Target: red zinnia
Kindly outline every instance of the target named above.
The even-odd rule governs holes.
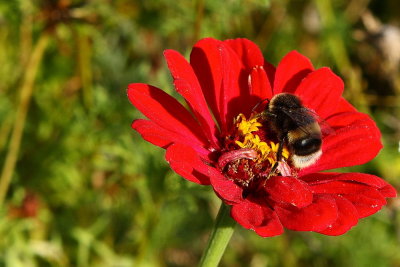
[[[359,112],[342,97],[343,81],[328,68],[322,68],[315,70],[308,59],[295,51],[286,55],[276,68],[266,62],[257,46],[249,40],[239,39],[223,41],[208,38],[200,41],[194,46],[190,56],[190,63],[176,51],[166,50],[164,54],[173,78],[176,90],[186,101],[190,109],[187,109],[176,100],[158,88],[145,84],[129,84],[128,96],[133,105],[141,111],[149,120],[141,119],[134,121],[132,126],[146,141],[166,149],[166,159],[174,171],[189,181],[204,185],[211,185],[219,197],[227,204],[232,206],[231,215],[238,223],[264,237],[282,234],[284,228],[300,231],[313,231],[328,235],[339,235],[345,233],[362,218],[373,214],[386,204],[385,198],[397,196],[395,189],[379,177],[361,173],[320,173],[319,171],[362,164],[374,158],[382,147],[378,128],[368,115]],[[292,160],[293,153],[286,141],[277,170],[271,174],[271,169],[277,161],[278,138],[256,106],[268,99],[280,93],[288,93],[296,95],[307,109],[311,110],[331,128],[333,133],[325,135],[322,142],[322,156],[313,164],[301,169],[295,167]]]

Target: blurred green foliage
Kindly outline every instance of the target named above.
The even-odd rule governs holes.
[[[400,29],[399,1],[269,0],[186,1],[158,0],[100,0],[94,1],[62,0],[0,1],[0,160],[2,172],[11,171],[10,182],[1,185],[6,195],[0,210],[0,266],[195,266],[201,255],[220,203],[210,188],[189,183],[171,171],[163,159],[163,150],[146,143],[130,127],[131,120],[142,116],[129,103],[126,96],[126,86],[133,82],[150,83],[174,94],[168,72],[162,57],[162,49],[175,49],[187,56],[193,44],[200,38],[210,36],[220,39],[246,37],[256,42],[268,60],[275,64],[289,51],[295,49],[309,57],[316,67],[329,66],[346,81],[345,97],[361,110],[372,115],[382,129],[385,147],[377,158],[366,165],[347,169],[377,174],[398,187],[400,170],[399,144],[400,136],[400,85],[399,65],[400,45],[387,29]],[[282,236],[264,239],[238,226],[220,266],[400,266],[400,221],[398,200],[392,200],[380,213],[360,221],[359,225],[343,236],[330,237],[312,233],[287,232]],[[12,151],[17,153],[16,161],[4,164]],[[23,130],[19,139],[15,127],[19,122]],[[21,140],[16,150],[12,140]]]

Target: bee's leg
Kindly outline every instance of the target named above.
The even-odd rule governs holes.
[[[268,172],[267,180],[274,174],[278,166],[279,162],[277,162],[279,161],[275,162],[269,173]]]
[[[266,104],[267,107],[270,101],[270,99],[265,99],[263,100],[262,100],[255,105],[252,110],[252,112],[255,112],[259,106],[265,102],[267,102],[267,106]]]
[[[276,164],[282,160],[282,155],[284,144],[286,140],[286,136],[284,137],[283,137],[279,143],[279,145],[277,153],[277,159],[275,164]]]
[[[283,148],[286,138],[286,136],[280,139],[282,140],[279,143],[279,145],[278,150],[276,156],[276,161],[272,167],[267,177],[268,180],[275,172],[278,166],[280,161],[282,160],[282,156]]]

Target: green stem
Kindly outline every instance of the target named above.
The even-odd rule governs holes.
[[[216,220],[213,230],[208,241],[207,247],[203,254],[199,267],[213,267],[217,266],[221,259],[225,250],[234,231],[236,223],[230,216],[230,207],[222,203],[218,214]]]

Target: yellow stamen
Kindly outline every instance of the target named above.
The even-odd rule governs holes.
[[[257,121],[257,118],[253,118],[247,121],[244,115],[243,114],[239,114],[236,119],[238,129],[241,134],[244,135],[260,130],[258,128],[262,126],[262,124],[261,123]]]
[[[278,151],[279,147],[279,143],[269,142],[269,144],[265,142],[260,139],[259,135],[252,133],[259,131],[259,128],[263,125],[259,122],[257,117],[247,120],[243,114],[239,114],[236,118],[235,122],[240,136],[242,137],[242,139],[234,142],[241,148],[250,148],[255,150],[259,155],[258,159],[255,160],[259,162],[268,160],[272,166],[276,161],[276,155]],[[282,158],[288,159],[289,155],[289,151],[285,148],[283,148],[282,153]]]

